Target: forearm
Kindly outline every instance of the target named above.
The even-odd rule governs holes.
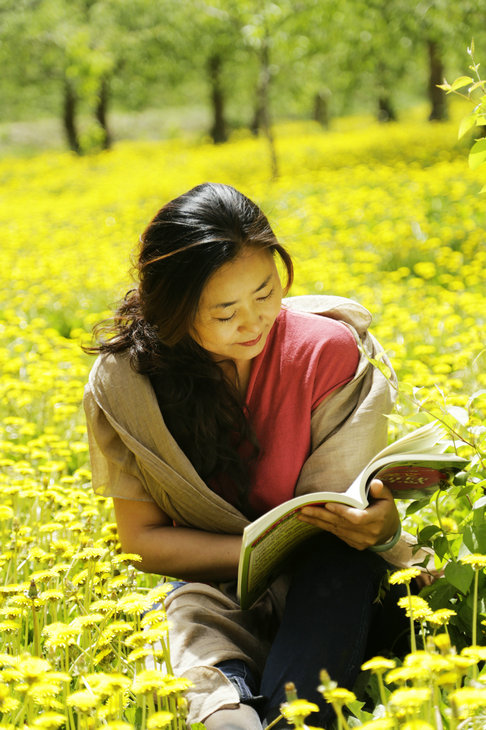
[[[231,580],[237,578],[238,562],[242,536],[210,533],[190,528],[166,526],[152,526],[134,534],[121,536],[123,549],[131,553],[138,553],[142,558],[142,562],[136,565],[143,571],[176,577],[186,580],[215,581]]]

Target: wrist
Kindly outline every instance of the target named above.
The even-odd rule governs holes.
[[[375,552],[384,552],[394,547],[400,538],[401,534],[401,524],[399,521],[398,527],[394,535],[386,542],[382,544],[378,544],[370,547],[368,549]]]

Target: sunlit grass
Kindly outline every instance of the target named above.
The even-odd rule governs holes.
[[[0,250],[0,439],[1,443],[0,572],[0,709],[8,728],[24,723],[38,727],[97,728],[121,720],[140,727],[158,712],[184,713],[181,688],[159,674],[160,695],[134,680],[148,650],[162,667],[163,652],[141,645],[138,609],[145,606],[156,579],[139,573],[120,556],[110,504],[92,495],[81,398],[91,361],[79,348],[93,326],[131,285],[127,262],[145,225],[163,203],[202,180],[231,183],[257,201],[268,214],[276,232],[296,260],[296,280],[292,294],[327,293],[356,298],[374,313],[373,331],[390,355],[401,381],[416,386],[420,398],[443,398],[450,405],[465,407],[472,392],[486,388],[486,259],[484,199],[479,196],[480,174],[468,171],[465,151],[456,147],[456,123],[429,125],[412,120],[402,124],[356,128],[345,125],[326,135],[315,125],[283,126],[277,139],[281,175],[271,183],[266,142],[243,136],[221,147],[180,142],[118,144],[112,152],[82,159],[60,152],[0,162],[0,222],[3,232]],[[28,664],[30,655],[42,657],[48,664]],[[162,618],[151,630],[166,631]],[[457,696],[458,708],[469,700]],[[454,531],[454,513],[448,523]]]

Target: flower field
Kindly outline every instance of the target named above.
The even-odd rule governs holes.
[[[373,330],[392,360],[404,391],[391,432],[403,432],[403,420],[420,423],[419,403],[445,419],[470,444],[460,448],[473,456],[475,500],[483,493],[486,396],[486,199],[478,194],[485,174],[468,170],[466,150],[457,146],[456,122],[439,125],[412,122],[385,126],[348,127],[328,134],[313,125],[287,125],[278,129],[277,146],[282,174],[271,182],[265,141],[243,136],[221,147],[184,141],[120,143],[109,153],[83,158],[57,153],[0,161],[0,220],[3,233],[0,250],[0,475],[2,495],[0,514],[0,727],[109,729],[184,727],[184,680],[171,677],[163,609],[139,616],[164,594],[155,577],[136,572],[136,557],[120,555],[110,503],[92,494],[81,397],[92,360],[81,351],[93,324],[103,318],[130,286],[129,259],[147,222],[164,202],[205,179],[233,184],[260,204],[296,262],[296,280],[291,294],[330,293],[357,299],[374,313]],[[471,511],[464,492],[455,492],[439,513],[431,503],[408,515],[409,526],[420,529],[423,543],[433,538],[440,562],[466,546],[471,553],[486,553],[483,504]],[[463,615],[455,630],[472,637],[464,625],[480,623],[472,645],[485,644],[486,629],[473,612],[473,589],[479,570],[479,613],[486,618],[484,568],[458,563],[454,558],[440,590],[429,594],[435,611],[459,593],[464,599]],[[466,662],[452,684],[458,692],[465,677],[474,699],[463,698],[455,723],[484,711],[486,702],[475,661]],[[368,727],[400,727],[423,715],[397,709],[390,723]],[[167,659],[168,673],[144,670],[144,656],[152,653],[160,667]],[[153,648],[161,637],[164,649]]]

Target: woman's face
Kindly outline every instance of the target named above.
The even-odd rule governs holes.
[[[269,332],[280,310],[282,295],[282,287],[272,253],[267,249],[260,249],[248,247],[234,260],[224,265],[211,276],[203,289],[191,334],[197,343],[207,351],[217,360],[250,360],[259,354],[263,349]]]

